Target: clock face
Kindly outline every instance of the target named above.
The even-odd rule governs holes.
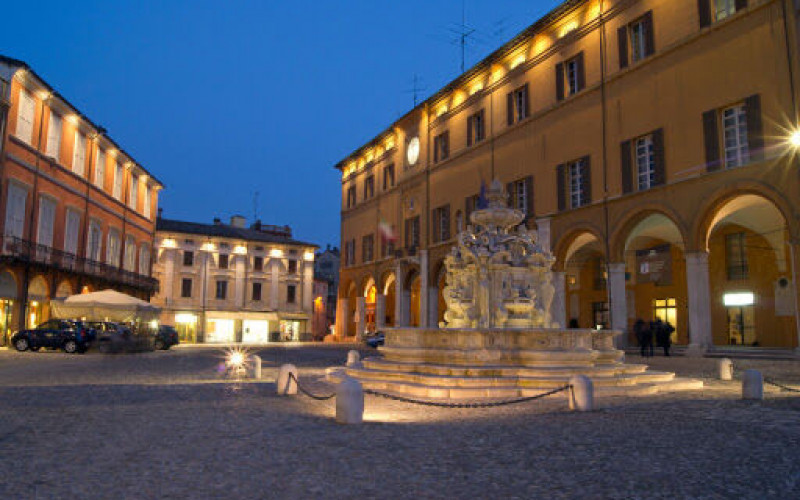
[[[420,147],[419,138],[415,136],[408,142],[407,147],[407,158],[409,165],[415,165],[419,158]]]

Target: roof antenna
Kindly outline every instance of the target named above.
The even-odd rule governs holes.
[[[416,107],[418,103],[419,97],[420,92],[426,90],[425,87],[420,86],[420,79],[416,73],[413,75],[412,88],[406,91],[408,93],[412,93],[413,97],[414,107]]]
[[[259,220],[258,219],[258,203],[259,191],[255,191],[253,197],[253,218],[254,222]]]

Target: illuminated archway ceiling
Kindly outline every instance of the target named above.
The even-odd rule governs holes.
[[[584,262],[590,257],[596,257],[598,254],[603,255],[602,247],[598,238],[591,233],[587,232],[579,234],[572,242],[565,253],[564,262],[568,265],[572,265]]]
[[[629,234],[626,240],[625,247],[625,253],[648,248],[658,244],[667,243],[678,246],[682,249],[684,248],[684,241],[678,228],[671,219],[661,214],[651,214],[638,223]]]
[[[732,199],[720,208],[711,223],[706,238],[706,248],[709,239],[714,231],[728,225],[738,225],[760,235],[767,240],[775,252],[778,267],[781,272],[786,272],[785,235],[786,222],[782,214],[772,202],[758,195],[748,194]]]

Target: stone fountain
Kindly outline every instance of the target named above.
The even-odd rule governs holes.
[[[469,225],[458,237],[458,242],[446,259],[446,284],[443,294],[447,307],[444,328],[386,328],[385,345],[379,348],[383,356],[364,359],[360,364],[327,371],[329,379],[337,381],[344,373],[361,381],[365,388],[398,394],[432,398],[491,398],[524,397],[564,385],[572,375],[586,375],[593,380],[597,394],[649,394],[664,390],[694,389],[702,387],[702,381],[675,378],[675,373],[648,371],[646,364],[624,364],[624,352],[614,348],[613,340],[621,331],[584,329],[566,329],[553,320],[550,309],[554,294],[551,268],[555,258],[537,243],[537,236],[521,225],[525,214],[508,206],[502,184],[495,179],[486,193],[486,207],[472,212]]]

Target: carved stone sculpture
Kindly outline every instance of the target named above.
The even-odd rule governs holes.
[[[446,272],[446,286],[444,290],[444,299],[447,305],[445,320],[446,328],[560,328],[551,318],[550,308],[554,293],[551,270],[555,258],[536,243],[536,234],[527,230],[521,223],[526,217],[521,211],[508,207],[506,194],[501,183],[495,179],[486,193],[487,206],[470,214],[470,224],[458,237],[457,244],[445,260]]]

